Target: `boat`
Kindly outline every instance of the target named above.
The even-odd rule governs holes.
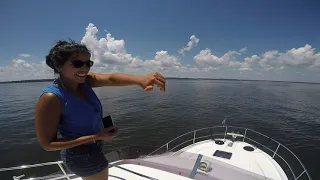
[[[189,180],[193,179],[200,180],[293,180],[311,179],[310,175],[305,167],[298,157],[289,149],[279,142],[268,136],[254,130],[244,127],[228,126],[224,124],[222,125],[203,128],[190,131],[175,138],[149,153],[145,154],[139,154],[138,152],[136,157],[123,158],[124,151],[116,150],[105,155],[110,162],[109,167],[109,180]],[[0,168],[0,172],[11,171],[24,170],[46,166],[58,166],[61,171],[43,176],[37,177],[35,176],[27,178],[24,174],[17,174],[11,178],[15,180],[30,179],[34,180],[38,179],[59,180],[57,179],[74,180],[81,180],[81,178],[66,169],[62,161],[55,161],[36,164],[24,165],[6,168]]]

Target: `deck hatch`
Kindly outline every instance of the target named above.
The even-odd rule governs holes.
[[[216,150],[213,155],[214,156],[227,159],[231,159],[232,153],[224,151]]]

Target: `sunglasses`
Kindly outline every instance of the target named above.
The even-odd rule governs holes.
[[[94,62],[90,60],[89,60],[85,62],[84,62],[80,60],[70,60],[69,62],[76,68],[81,68],[85,65],[88,67],[92,67],[92,66]]]

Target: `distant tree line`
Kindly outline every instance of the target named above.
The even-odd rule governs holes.
[[[34,80],[25,80],[11,81],[0,82],[0,84],[13,83],[23,83],[38,82],[49,82],[55,80],[53,79],[36,79]]]

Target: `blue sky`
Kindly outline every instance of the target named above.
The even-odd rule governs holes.
[[[13,60],[21,59],[20,65],[24,63],[23,67],[34,66],[42,61],[55,40],[70,38],[80,41],[84,38],[87,26],[91,23],[98,29],[97,38],[105,38],[108,32],[117,40],[123,40],[125,44],[125,52],[132,55],[127,64],[121,64],[122,68],[109,66],[102,72],[110,73],[110,68],[114,70],[126,68],[133,58],[138,57],[143,61],[152,60],[158,61],[157,66],[167,74],[171,76],[210,77],[241,78],[248,79],[271,79],[311,81],[318,81],[319,75],[320,63],[318,68],[320,41],[320,14],[319,9],[320,3],[316,1],[262,1],[250,0],[241,2],[236,0],[224,1],[203,0],[205,1],[177,0],[149,1],[145,0],[131,1],[127,0],[107,1],[34,1],[7,1],[0,6],[0,21],[2,25],[0,29],[0,66],[3,73],[14,67],[18,67]],[[296,59],[288,60],[291,56],[284,55],[293,48],[306,48],[307,60]],[[184,56],[178,53],[180,49],[186,46],[192,35],[199,39],[198,43],[192,47],[190,51],[186,51]],[[180,70],[165,67],[163,61],[179,61]],[[246,56],[250,58],[254,55],[260,56],[256,61],[257,66],[250,63],[250,67],[244,64]],[[274,50],[284,54],[276,54],[273,59],[264,58],[261,54]],[[235,58],[227,59],[222,57],[229,51],[237,51]],[[102,51],[100,63],[108,64],[111,60],[102,55],[109,50]],[[156,58],[156,52],[166,51],[162,59]],[[199,57],[200,51],[208,48],[211,52]],[[197,69],[195,72],[185,68],[187,64]],[[31,57],[19,57],[19,54],[29,54]],[[245,53],[238,53],[241,48],[246,48]],[[271,62],[278,60],[284,61],[279,64]],[[113,56],[121,51],[111,52]],[[13,79],[19,79],[18,72]],[[311,46],[308,51],[306,44]],[[131,69],[127,72],[135,72]],[[304,57],[303,53],[300,57]]]

